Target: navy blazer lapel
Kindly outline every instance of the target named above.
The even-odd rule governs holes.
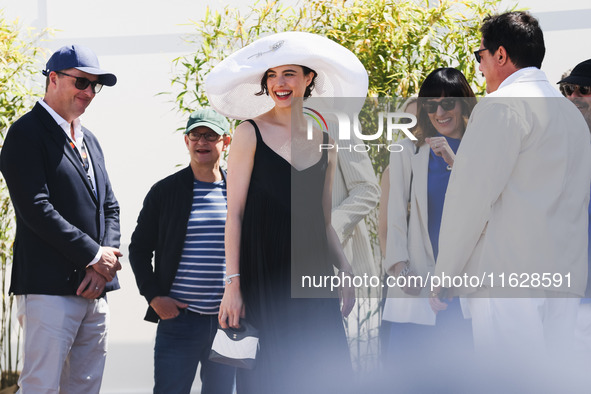
[[[88,191],[97,203],[97,201],[92,190],[92,186],[89,181],[85,170],[78,156],[74,151],[67,138],[63,129],[58,125],[50,114],[38,102],[33,109],[33,110],[40,119],[42,126],[46,128],[52,138],[57,145],[64,153],[64,154],[71,162],[81,178],[82,182],[85,184]]]
[[[84,135],[84,140],[90,157],[94,172],[96,189],[96,200],[99,206],[103,204],[105,195],[106,179],[106,169],[103,167],[104,159],[99,148],[96,140],[89,130],[83,127]]]

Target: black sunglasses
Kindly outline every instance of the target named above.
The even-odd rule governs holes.
[[[577,89],[581,95],[585,96],[590,94],[591,92],[591,86],[582,86],[574,84],[569,84],[565,83],[560,85],[560,89],[561,93],[565,96],[569,96],[573,94]]]
[[[214,142],[219,140],[220,136],[220,135],[214,132],[211,132],[199,133],[195,131],[194,132],[190,132],[187,134],[189,139],[192,141],[198,141],[202,138],[209,142]]]
[[[102,88],[103,85],[97,81],[91,81],[87,78],[74,76],[60,71],[56,71],[56,73],[62,75],[71,77],[76,79],[75,86],[76,88],[80,90],[84,90],[90,85],[92,90],[95,94],[99,93]]]
[[[483,48],[473,52],[476,59],[478,63],[480,63],[482,58],[481,57],[480,53],[483,51],[487,50],[487,48]]]
[[[456,105],[457,99],[455,98],[446,98],[438,102],[436,101],[427,101],[423,103],[423,107],[427,112],[427,113],[431,114],[436,112],[439,105],[445,111],[449,111],[454,109]]]

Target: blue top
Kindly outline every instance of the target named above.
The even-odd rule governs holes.
[[[428,230],[435,260],[437,259],[438,251],[438,245],[441,221],[445,195],[452,169],[448,169],[448,165],[443,158],[438,156],[430,149],[428,169]],[[447,141],[453,152],[456,153],[460,144],[460,139],[445,137]],[[443,135],[439,134],[437,136],[444,137]]]
[[[217,314],[224,290],[225,261],[224,242],[224,231],[227,213],[226,188],[224,181],[209,183],[195,180],[193,188],[193,204],[187,227],[187,231],[180,263],[169,296],[189,304],[188,310],[205,314]]]

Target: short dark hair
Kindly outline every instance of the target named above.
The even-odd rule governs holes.
[[[45,92],[47,92],[51,81],[49,75],[52,72],[49,72],[46,77],[45,88]],[[57,71],[56,73],[58,76],[59,79],[61,76]]]
[[[473,91],[462,72],[454,68],[438,68],[430,73],[423,82],[419,91],[418,96],[417,116],[418,120],[415,135],[417,138],[417,146],[424,145],[425,138],[437,136],[437,131],[431,122],[427,112],[423,107],[423,103],[426,98],[454,97],[465,98],[459,101],[462,107],[462,113],[464,120],[464,131],[466,126],[468,119],[476,103],[475,95]]]
[[[315,81],[318,74],[314,70],[310,68],[305,66],[299,65],[303,70],[304,75],[308,75],[312,72],[314,74],[312,79],[310,83],[306,88],[304,94],[304,98],[307,98],[311,96],[311,93],[315,86]],[[269,95],[267,86],[268,70],[264,73],[260,83],[261,89],[259,92],[255,93],[256,96],[260,96],[264,94]]]
[[[532,67],[540,68],[545,55],[545,48],[543,34],[537,19],[532,16],[527,12],[521,11],[517,11],[494,15],[489,15],[483,20],[483,24],[480,29],[482,36],[484,48],[493,53],[502,45],[505,49],[508,56],[514,65],[519,68]]]

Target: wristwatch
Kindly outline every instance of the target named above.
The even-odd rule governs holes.
[[[228,284],[228,285],[232,283],[232,278],[237,277],[241,276],[239,275],[241,274],[234,274],[226,276],[224,280],[225,280],[226,284]]]

